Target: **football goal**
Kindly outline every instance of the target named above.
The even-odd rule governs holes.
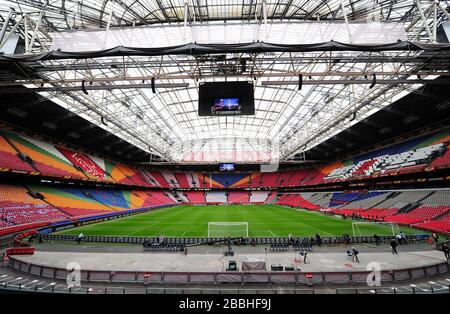
[[[353,236],[371,236],[375,234],[382,235],[395,235],[399,233],[400,229],[396,222],[365,222],[359,221],[361,222],[352,222],[352,226]]]
[[[248,222],[208,222],[208,238],[227,237],[248,237]]]

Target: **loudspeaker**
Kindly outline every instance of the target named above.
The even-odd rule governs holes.
[[[88,93],[85,87],[85,80],[82,80],[82,83],[81,88],[83,92],[87,95],[88,95]]]
[[[436,38],[438,43],[449,43],[450,41],[450,23],[449,21],[445,21],[447,22],[444,22],[439,26],[437,30],[437,34]]]
[[[151,79],[151,87],[152,91],[155,95],[156,92],[155,85],[155,79],[153,76]]]
[[[373,78],[371,84],[370,83],[369,89],[371,89],[375,86],[376,82],[376,74],[373,74]]]

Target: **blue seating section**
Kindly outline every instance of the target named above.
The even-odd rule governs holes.
[[[107,191],[97,190],[87,190],[87,192],[91,194],[95,199],[107,205],[120,207],[125,208],[129,208],[127,202],[120,191],[111,191],[105,190]]]
[[[336,192],[338,193],[333,193],[333,195],[329,203],[329,207],[334,207],[343,205],[355,200],[363,194],[362,192],[358,192],[354,193],[350,192],[351,193],[346,193]]]

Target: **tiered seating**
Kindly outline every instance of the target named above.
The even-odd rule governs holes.
[[[188,199],[190,203],[195,204],[205,204],[206,202],[205,195],[204,197],[204,192],[200,191],[187,191],[189,192],[185,192],[185,194]]]
[[[179,188],[180,186],[178,181],[174,174],[167,171],[162,171],[161,174],[164,178],[165,180],[169,185],[169,187],[174,188]]]
[[[250,202],[253,203],[264,203],[267,199],[269,202],[268,197],[270,192],[262,191],[252,191],[250,195]],[[276,195],[276,192],[272,194]]]
[[[176,203],[166,192],[160,191],[152,191],[147,193],[150,195],[148,196],[152,197],[155,201],[155,205],[171,204],[175,204]]]
[[[278,199],[277,204],[281,205],[285,205],[295,207],[307,209],[314,210],[320,209],[320,206],[313,204],[306,200],[299,194],[284,194]]]
[[[385,199],[388,193],[386,192],[370,192],[363,194],[355,200],[345,206],[345,208],[352,209],[357,209],[362,208],[364,209],[369,208],[380,202]]]
[[[352,164],[347,166],[335,169],[333,169],[330,173],[325,179],[329,181],[343,181],[351,177],[352,173],[352,169],[353,171],[355,167],[356,166]]]
[[[147,174],[152,177],[152,183],[160,187],[167,188],[169,188],[169,184],[161,173],[156,171],[146,171]]]
[[[423,204],[429,206],[450,206],[450,191],[446,189],[444,190],[438,190],[436,191],[425,199],[420,202]]]
[[[391,216],[396,214],[399,210],[399,208],[372,208],[358,213],[364,218],[374,220],[384,220],[385,217]]]
[[[363,194],[364,196],[364,192],[343,192],[345,193],[337,192],[339,193],[334,193],[329,203],[329,207],[336,207],[340,206],[344,207],[349,203],[353,201],[358,200]]]
[[[189,183],[188,177],[189,177],[191,182],[192,180],[191,175],[187,173],[174,173],[174,175],[179,184],[179,187],[182,188],[190,188],[191,186]],[[194,188],[195,182],[194,180],[194,184],[190,183],[193,185]]]
[[[317,205],[322,208],[327,208],[333,195],[333,193],[329,193],[325,192],[326,193],[313,193],[312,195],[309,193],[301,193],[302,197],[303,197],[309,202],[313,204]]]
[[[175,202],[162,191],[151,192],[145,191],[132,191],[66,188],[57,188],[41,186],[31,186],[30,190],[40,193],[44,198],[44,200],[34,198],[28,194],[28,190],[22,187],[7,185],[0,185],[0,228],[16,225],[33,223],[43,221],[54,221],[66,219],[72,217],[84,216],[109,213],[110,212],[174,204]]]
[[[186,175],[188,182],[188,186],[186,187],[194,188],[198,188],[200,187],[200,183],[199,174],[194,172],[187,172]]]
[[[90,197],[84,194],[83,190],[72,188],[55,188],[40,186],[31,186],[30,189],[34,192],[38,192],[44,196],[46,201],[62,211],[72,216],[80,216],[111,212],[117,210],[123,210],[123,208],[115,207],[113,206],[109,207]]]
[[[277,198],[278,194],[276,191],[271,191],[273,192],[269,192],[267,199],[264,201],[267,203],[271,203]]]
[[[227,197],[225,193],[226,192],[215,192],[207,191],[209,192],[205,192],[206,200],[207,203],[227,203]]]
[[[65,157],[72,165],[86,176],[89,180],[114,183],[116,182],[106,173],[104,164],[105,162],[103,159],[83,153],[57,146],[55,146],[56,150],[54,150],[55,153],[59,153],[62,155],[59,157]],[[50,147],[49,150],[53,150]]]
[[[30,164],[21,160],[18,156],[18,154],[14,148],[4,139],[0,133],[0,169],[11,170],[26,172],[30,172],[34,171]]]
[[[307,169],[303,170],[293,171],[292,175],[290,177],[286,182],[284,182],[283,186],[289,187],[298,186],[302,183],[300,182],[305,179],[311,171],[311,169]]]
[[[85,179],[86,177],[71,164],[54,146],[44,142],[22,136],[20,136],[10,133],[4,133],[4,137],[8,139],[21,153],[32,159],[34,165],[42,175],[60,177],[68,177],[78,179]]]
[[[122,164],[106,161],[105,166],[107,171],[116,182],[122,184],[131,185],[150,186],[141,176],[138,171],[132,168]]]
[[[249,203],[250,199],[249,194],[249,192],[245,191],[231,191],[230,193],[229,191],[228,202],[231,203]]]
[[[413,210],[413,211],[407,213],[403,213],[393,216],[387,217],[385,220],[395,222],[399,224],[403,224],[407,225],[414,224],[425,221],[430,220],[447,212],[450,208],[450,207],[446,206],[430,207],[424,206]]]
[[[144,191],[139,191],[135,190],[133,191],[114,191],[114,194],[121,199],[125,200],[129,209],[133,209],[144,208],[152,207],[154,206],[150,199],[151,199],[149,195]]]
[[[121,191],[87,189],[88,190],[83,190],[83,193],[91,195],[93,199],[107,206],[109,206],[121,208],[125,209],[129,208],[129,204],[128,203],[125,199]]]
[[[180,203],[189,203],[189,199],[187,198],[183,192],[179,191],[170,191],[167,193],[169,197],[173,199],[175,202]]]
[[[377,205],[377,207],[382,208],[397,208],[399,209],[407,205],[407,204],[411,204],[416,202],[425,197],[432,191],[428,190],[415,190],[413,191],[404,191],[398,192],[398,194],[393,197],[390,197],[381,203]]]
[[[450,150],[448,150],[450,131],[446,130],[437,134],[425,136],[342,161],[337,161],[319,168],[314,168],[266,173],[257,172],[249,173],[236,173],[228,174],[188,172],[184,173],[174,173],[170,170],[158,171],[151,171],[119,164],[96,157],[67,149],[32,138],[4,131],[0,135],[0,171],[10,171],[14,170],[50,176],[107,182],[148,187],[177,188],[234,188],[265,187],[269,188],[313,185],[379,176],[391,175],[450,167]],[[27,157],[31,164],[26,162]]]
[[[446,168],[450,167],[450,148],[449,146],[445,147],[445,145],[442,150],[443,152],[443,154],[434,159],[430,166],[432,167],[430,168]]]
[[[357,214],[363,211],[365,209],[363,208],[351,208],[353,209],[345,208],[338,208],[340,209],[336,209],[330,210],[330,212],[336,214],[343,215],[347,217],[354,215],[352,214]]]
[[[370,159],[368,160],[362,161],[357,164],[354,171],[352,172],[351,177],[352,178],[360,178],[370,175],[370,169],[373,169],[374,165],[376,164],[378,160],[376,159]]]
[[[42,221],[60,220],[68,217],[68,216],[54,207],[46,203],[42,200],[34,198],[27,193],[28,191],[24,188],[16,186],[2,184],[0,187],[0,228],[16,225],[32,223]]]
[[[420,223],[415,224],[416,227],[427,229],[436,232],[442,232],[450,233],[450,213],[445,216],[441,218]]]
[[[281,187],[283,186],[287,186],[287,184],[293,174],[293,172],[291,171],[281,171],[283,172],[279,172],[278,178],[276,179],[275,186]]]
[[[274,187],[278,186],[276,184],[277,178],[278,180],[279,173],[277,172],[269,173],[262,173],[260,180],[260,187]]]
[[[318,170],[314,168],[302,182],[302,185],[315,185],[323,183],[326,175],[326,172],[322,171],[325,169],[323,168]]]
[[[378,203],[386,197],[386,194],[383,192],[370,192],[364,193],[364,192],[355,195],[355,193],[343,193],[343,194],[347,200],[350,200],[350,202],[345,204],[340,208],[331,210],[332,213],[339,214],[347,216],[351,216],[354,214],[360,214],[366,209],[377,203]],[[330,203],[330,206],[335,206],[336,203],[333,199]]]
[[[408,143],[395,145],[389,148],[372,153],[370,158],[365,159],[361,159],[357,162],[345,166],[341,166],[332,170],[323,180],[330,182],[342,181],[373,176],[374,175],[389,175],[394,174],[416,172],[423,171],[434,157],[444,148],[445,143],[439,143],[428,145],[418,148],[414,147],[415,140]],[[441,160],[445,165],[446,160],[442,155]],[[405,147],[411,147],[408,149]]]

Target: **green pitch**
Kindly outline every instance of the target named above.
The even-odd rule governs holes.
[[[162,235],[170,237],[208,237],[208,222],[248,222],[249,237],[286,237],[290,234],[297,236],[311,236],[318,233],[322,236],[341,236],[346,233],[352,235],[352,219],[345,220],[331,216],[327,216],[320,213],[294,209],[273,205],[204,205],[200,206],[186,205],[180,205],[120,219],[89,225],[77,228],[60,231],[59,234],[71,234],[125,236],[157,236]],[[372,235],[376,233],[380,235],[392,235],[392,230],[388,225],[359,225],[360,232],[364,235]],[[405,234],[424,233],[420,231],[401,227]]]

